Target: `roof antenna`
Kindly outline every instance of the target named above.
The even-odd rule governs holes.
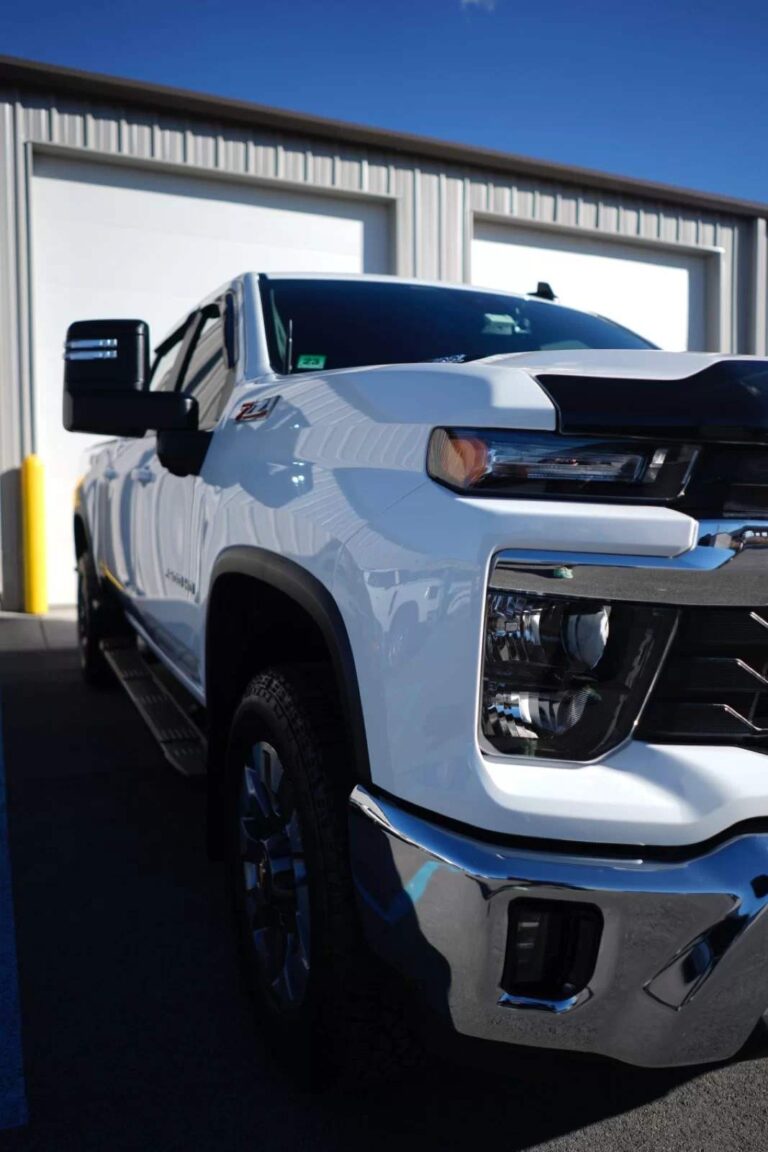
[[[538,281],[536,290],[528,294],[532,297],[553,301],[557,299],[557,298],[552,288],[548,282],[542,281]]]

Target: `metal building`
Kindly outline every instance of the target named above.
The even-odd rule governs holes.
[[[38,452],[46,468],[49,598],[53,604],[72,602],[71,494],[89,438],[67,435],[60,426],[61,351],[66,325],[75,318],[132,315],[149,320],[155,341],[199,298],[241,270],[368,271],[530,291],[540,279],[550,281],[562,301],[609,315],[665,347],[765,354],[767,305],[766,204],[757,204],[150,85],[0,57],[0,515],[3,607],[20,606],[18,464],[27,453]]]

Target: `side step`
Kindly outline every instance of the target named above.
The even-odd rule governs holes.
[[[107,661],[158,742],[164,755],[171,765],[184,776],[190,777],[206,775],[206,740],[184,711],[179,703],[155,675],[136,647],[117,640],[101,641],[101,648]]]

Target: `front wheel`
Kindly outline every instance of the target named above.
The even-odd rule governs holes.
[[[393,1042],[391,1003],[386,1024],[371,1011],[380,990],[371,985],[372,964],[358,934],[346,830],[347,789],[342,784],[345,753],[337,710],[325,689],[327,669],[304,667],[261,672],[248,686],[232,720],[226,765],[229,867],[244,974],[262,1021],[283,1059],[300,1079],[327,1079],[339,1073],[364,1047],[369,1068],[389,1075],[385,1055],[398,1064],[408,1040],[401,1022],[396,1026],[403,1043]]]

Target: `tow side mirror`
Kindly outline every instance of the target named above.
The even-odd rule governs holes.
[[[197,401],[193,398],[176,393],[146,391],[149,372],[149,327],[143,320],[92,320],[74,322],[68,329],[65,350],[63,421],[66,430],[127,437],[140,437],[148,430],[195,430],[198,423]]]

